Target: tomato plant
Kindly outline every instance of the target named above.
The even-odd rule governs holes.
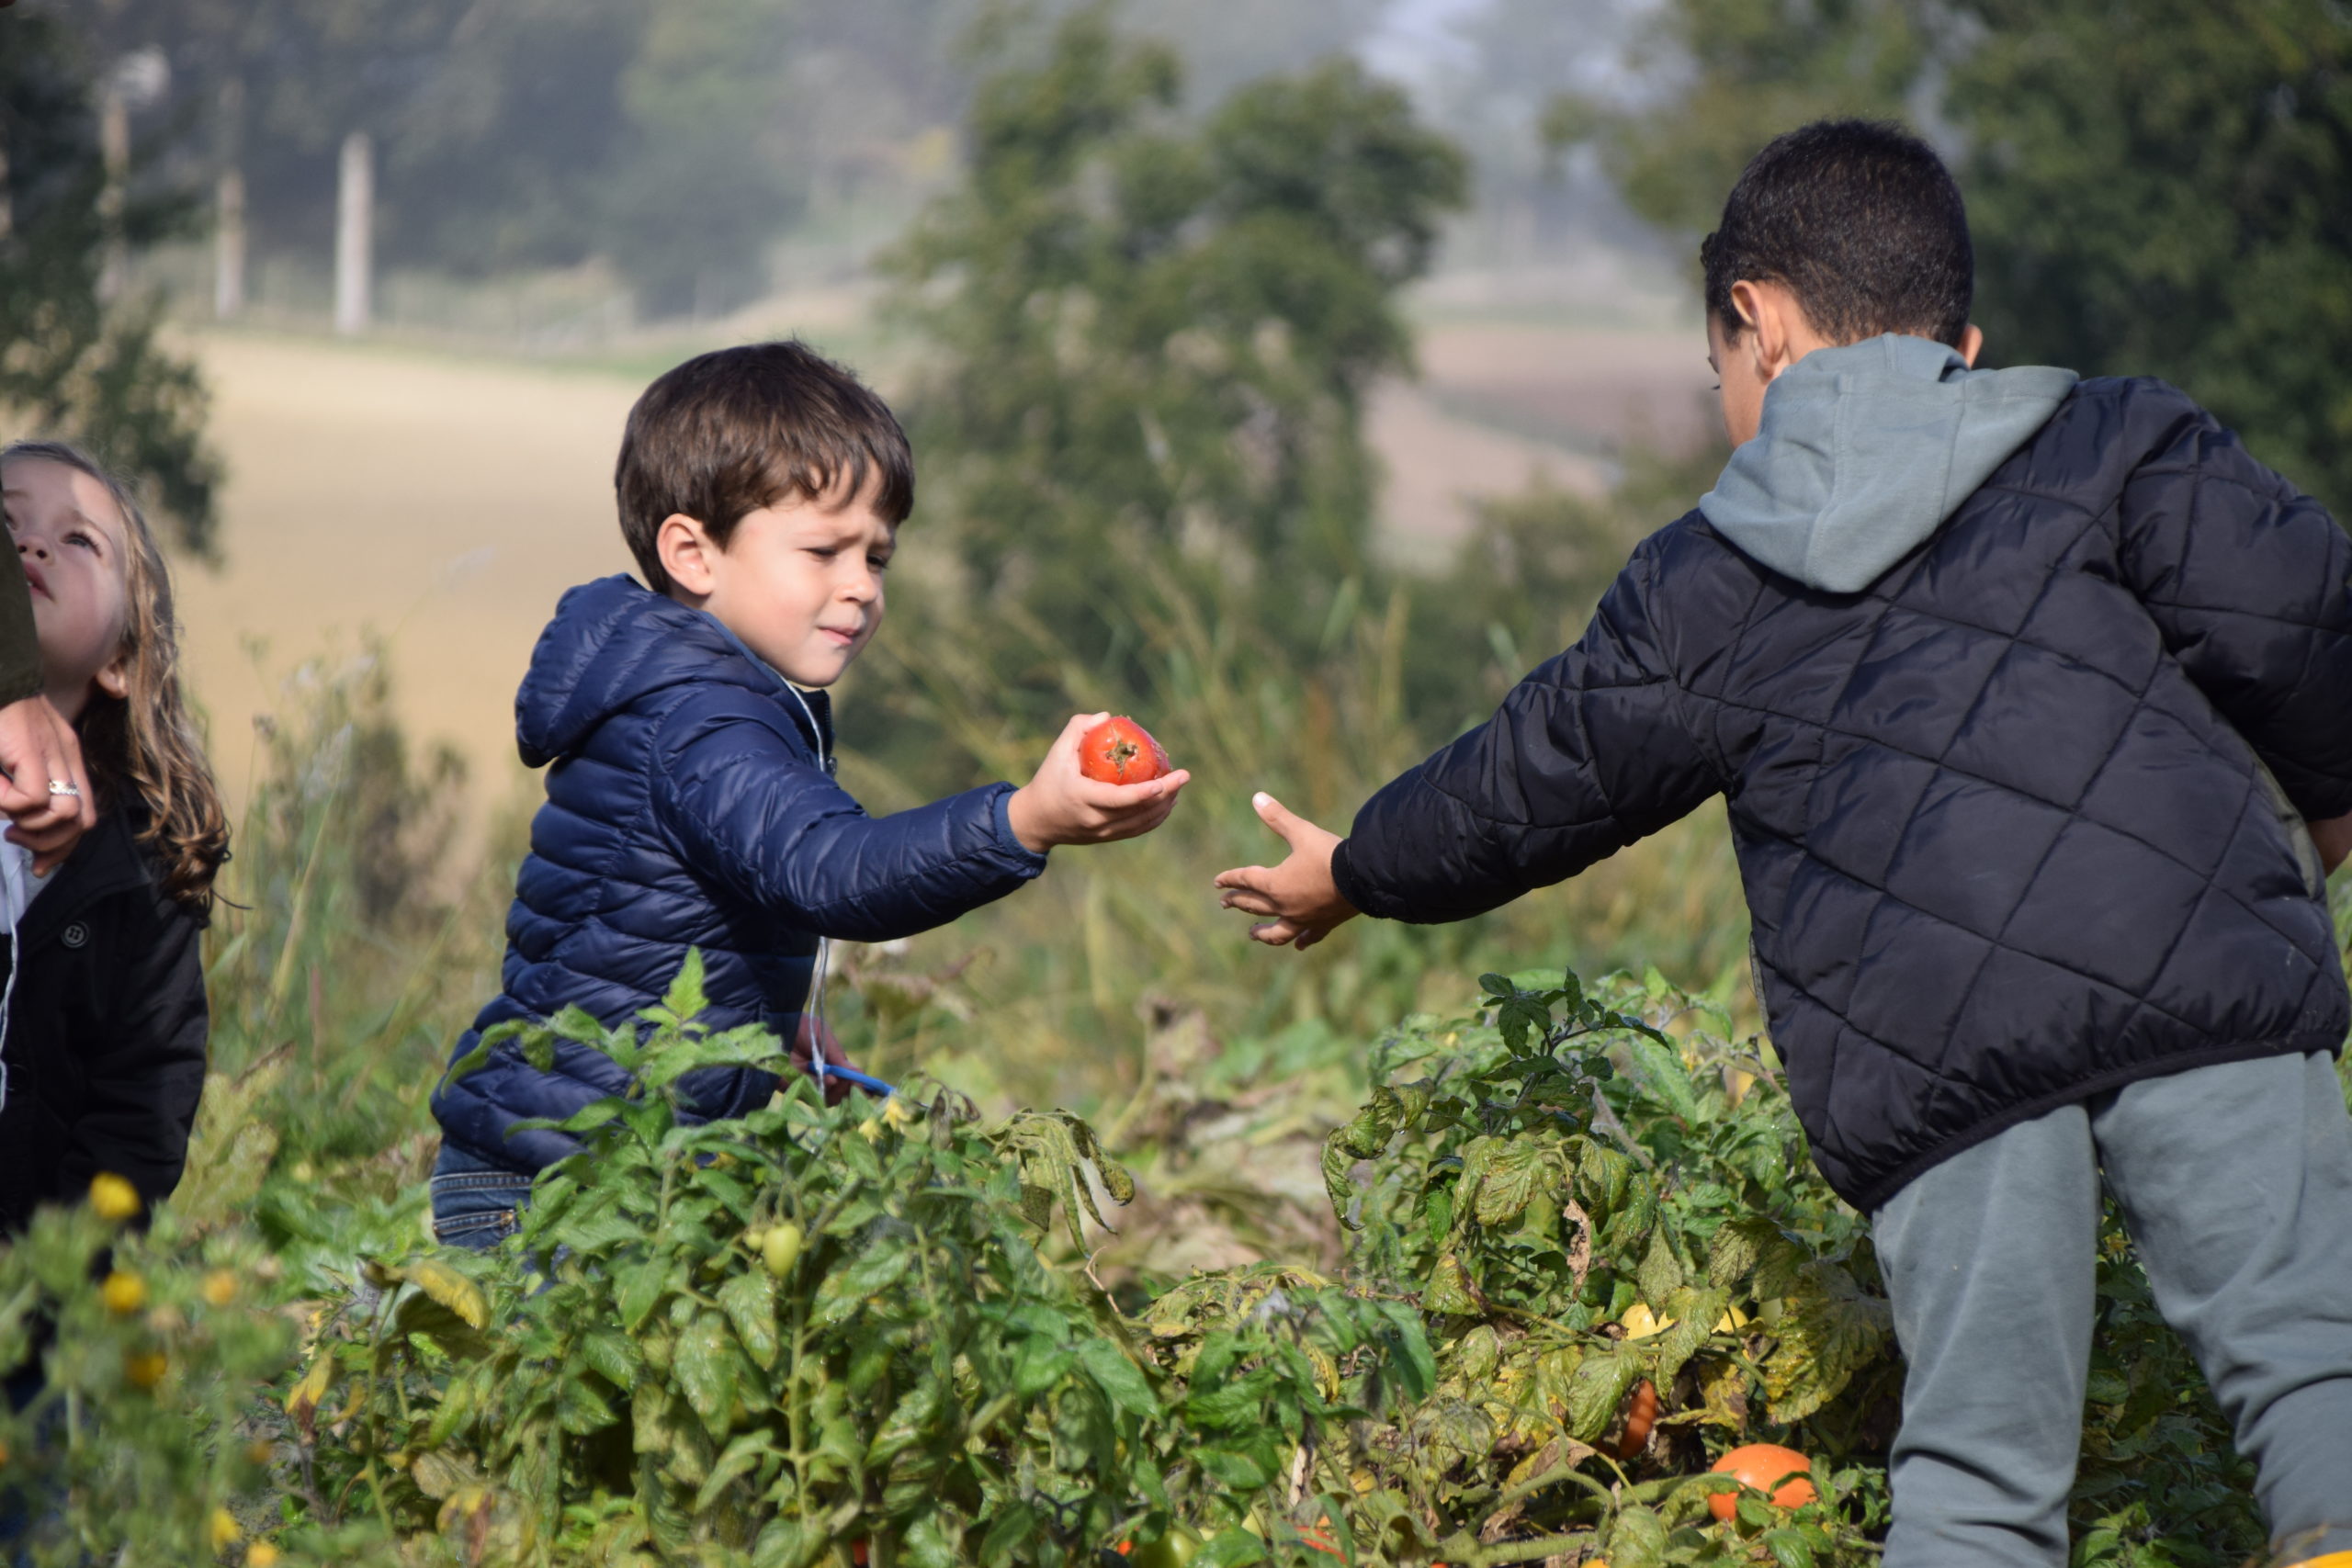
[[[657,1010],[616,1031],[573,1012],[490,1043],[543,1056],[563,1043],[609,1053],[635,1085],[564,1122],[582,1149],[542,1177],[520,1238],[487,1257],[383,1245],[384,1215],[344,1221],[359,1258],[287,1270],[244,1222],[263,1169],[241,1125],[273,1064],[212,1088],[189,1183],[148,1235],[85,1209],[46,1215],[0,1261],[0,1351],[39,1354],[51,1392],[1,1427],[0,1494],[37,1502],[36,1563],[132,1549],[163,1561],[568,1567],[676,1563],[886,1568],[1093,1562],[1124,1543],[1130,1564],[1495,1568],[1537,1560],[1861,1568],[1886,1524],[1884,1458],[1900,1377],[1866,1225],[1813,1175],[1772,1062],[1716,1008],[1649,976],[1489,976],[1467,1016],[1409,1019],[1375,1043],[1361,1103],[1323,1139],[1317,1203],[1346,1245],[1161,1277],[1134,1266],[1114,1295],[1097,1279],[1109,1209],[1136,1190],[1087,1120],[1055,1110],[988,1120],[947,1089],[827,1110],[801,1078],[741,1121],[700,1125],[679,1115],[677,1082],[698,1066],[782,1062],[772,1036],[704,1029],[695,964]],[[2081,1499],[2082,1562],[2154,1565],[2240,1560],[2262,1546],[2240,1464],[2109,1221]],[[1815,1498],[1786,1509],[1708,1472],[1729,1450],[1761,1441],[1809,1455]],[[1230,1116],[1197,1099],[1168,1120],[1147,1094],[1116,1121],[1148,1134],[1154,1179],[1199,1185],[1166,1151]],[[1244,1093],[1279,1115],[1307,1081],[1269,1055]],[[331,1221],[261,1204],[320,1235]]]

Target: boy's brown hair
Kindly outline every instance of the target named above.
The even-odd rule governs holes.
[[[686,361],[657,378],[640,397],[628,417],[615,476],[621,528],[650,588],[663,593],[672,586],[655,547],[661,525],[673,513],[696,519],[722,550],[743,515],[794,496],[814,502],[869,495],[876,513],[894,525],[904,521],[914,502],[913,460],[907,437],[889,408],[849,371],[795,340],[717,350]]]

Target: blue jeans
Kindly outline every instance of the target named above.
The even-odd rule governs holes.
[[[434,1233],[441,1244],[480,1251],[489,1251],[520,1230],[520,1210],[527,1204],[534,1178],[492,1163],[445,1141],[429,1181]]]

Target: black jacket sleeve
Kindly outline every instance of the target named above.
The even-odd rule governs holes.
[[[1690,699],[1674,680],[1653,618],[1655,556],[1645,547],[1621,574],[1577,645],[1535,670],[1510,693],[1494,716],[1379,791],[1364,807],[1334,858],[1333,873],[1343,896],[1365,913],[1421,923],[1462,919],[1562,880],[1689,813],[1721,787],[1687,721]]]
[[[2352,542],[2321,505],[2254,459],[2209,415],[2180,398],[2174,428],[2126,483],[2120,511],[2120,562],[2128,581],[2155,620],[2167,647],[2220,712],[2246,739],[2304,816],[2318,820],[2352,812]]]
[[[0,570],[0,706],[40,694],[44,688],[40,653],[28,586],[20,558],[9,548],[7,565]]]
[[[129,1179],[150,1208],[175,1188],[183,1172],[190,1134],[204,1084],[209,1019],[200,957],[200,922],[183,904],[159,899],[141,909],[123,932],[119,1009],[112,1014],[106,1042],[86,1068],[84,1112],[74,1123],[60,1190],[78,1194],[99,1171],[110,1171]]]

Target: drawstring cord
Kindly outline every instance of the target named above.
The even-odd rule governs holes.
[[[810,1067],[819,1083],[820,1099],[829,1093],[831,1078],[836,1077],[875,1094],[887,1098],[898,1092],[893,1085],[870,1075],[827,1062],[824,1045],[829,1031],[825,1014],[831,939],[820,936],[812,973],[810,994],[812,1026],[810,1041]],[[824,726],[820,725],[805,695],[792,682],[778,676],[778,681],[799,705],[817,743],[820,762],[829,778],[835,774],[836,765]]]

